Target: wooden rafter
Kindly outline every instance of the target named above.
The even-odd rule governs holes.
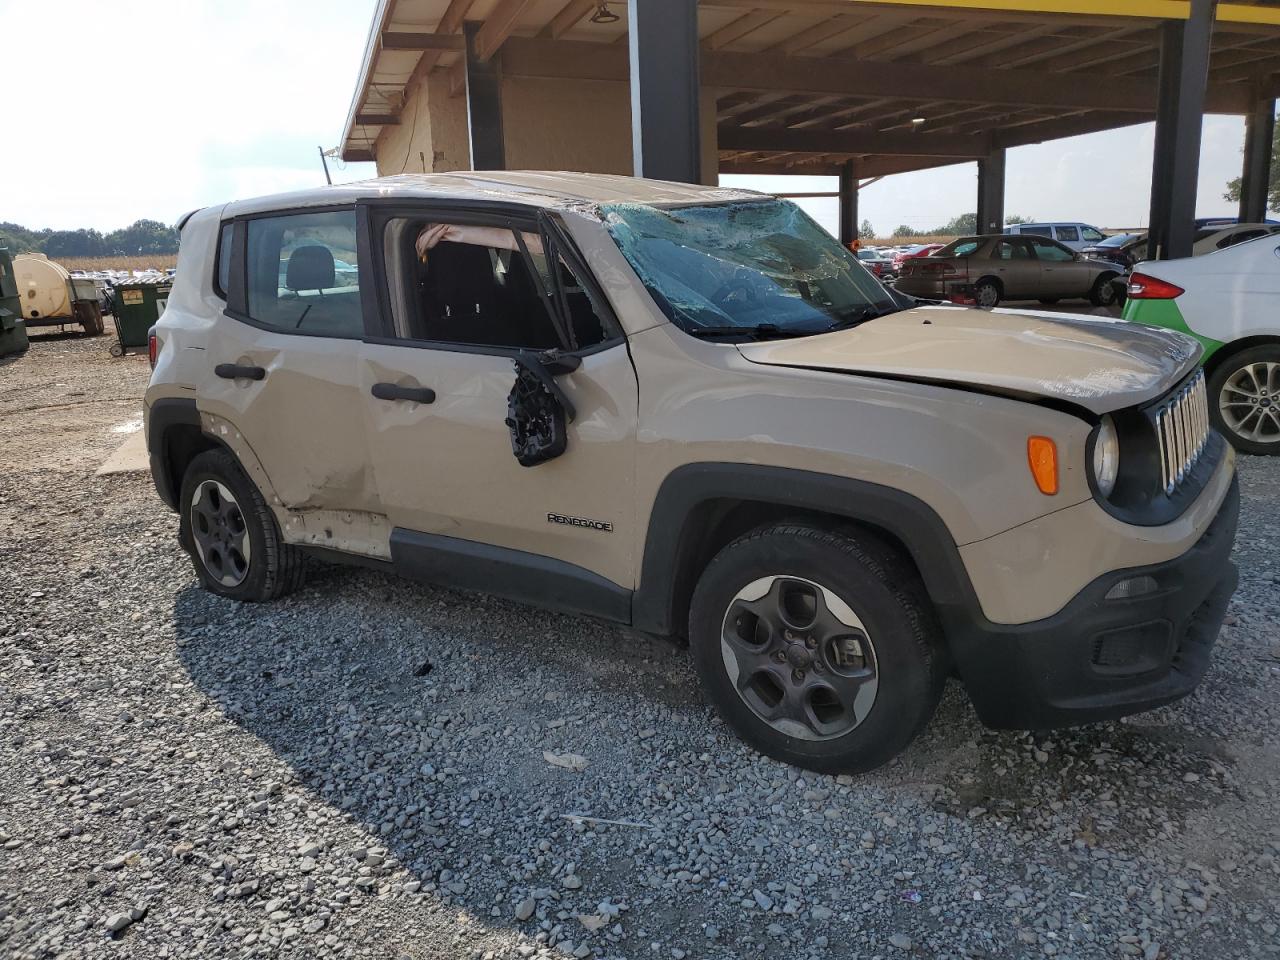
[[[704,39],[703,43],[709,49],[716,50],[727,46],[783,16],[786,11],[776,10],[753,10],[736,19]]]
[[[599,0],[569,0],[540,32],[539,36],[551,39],[558,39],[575,26],[599,5]]]
[[[534,0],[500,0],[485,19],[475,37],[476,55],[481,62],[488,62],[511,34],[519,18]]]

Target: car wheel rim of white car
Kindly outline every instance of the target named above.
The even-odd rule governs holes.
[[[1241,367],[1225,380],[1218,399],[1219,408],[1223,421],[1230,430],[1241,438],[1260,443],[1280,443],[1280,364],[1272,362],[1256,362]]]
[[[721,650],[726,671],[740,698],[759,718],[782,734],[804,740],[828,740],[848,733],[867,717],[875,700],[878,687],[878,669],[875,651],[863,622],[846,603],[831,590],[809,580],[792,576],[767,576],[746,585],[731,599],[722,625]]]
[[[206,572],[223,587],[235,587],[243,583],[248,574],[251,555],[251,542],[243,514],[234,496],[226,486],[217,480],[206,479],[197,486],[190,503],[191,532],[197,553]]]

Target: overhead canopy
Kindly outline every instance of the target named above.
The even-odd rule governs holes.
[[[698,15],[701,83],[716,92],[717,146],[721,173],[837,173],[847,159],[856,161],[860,176],[874,176],[982,158],[999,149],[1154,120],[1163,22],[1187,18],[1192,4],[1177,0],[700,0]],[[628,79],[627,4],[612,0],[605,7],[615,22],[599,23],[600,0],[380,0],[343,136],[341,153],[346,160],[373,160],[379,132],[398,123],[407,90],[430,70],[447,70],[459,94],[463,86],[463,21],[476,21],[475,49],[479,60],[496,60],[502,76],[624,81]],[[1254,1],[1218,4],[1205,111],[1246,115],[1259,99],[1280,94],[1280,3]]]

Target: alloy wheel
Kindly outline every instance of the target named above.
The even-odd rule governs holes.
[[[231,491],[219,481],[207,478],[196,487],[189,505],[192,537],[200,560],[210,577],[225,587],[237,587],[248,577],[251,556],[251,542],[242,510]]]
[[[976,301],[978,306],[988,308],[993,308],[999,303],[999,293],[995,286],[989,283],[979,284],[976,290]]]
[[[740,590],[729,603],[721,630],[721,650],[726,671],[740,698],[761,719],[784,735],[807,740],[823,740],[841,736],[858,726],[870,713],[878,687],[878,670],[874,648],[863,622],[843,600],[824,586],[802,578],[778,575],[757,579]]]
[[[1224,424],[1239,437],[1259,443],[1280,443],[1280,363],[1263,361],[1246,364],[1231,374],[1224,382],[1218,397],[1219,410]]]

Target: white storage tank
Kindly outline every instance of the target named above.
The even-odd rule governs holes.
[[[70,321],[73,317],[73,312],[68,271],[42,254],[36,253],[27,253],[15,256],[13,262],[24,319],[33,320],[64,318]]]
[[[23,318],[28,328],[44,325],[78,324],[91,336],[101,335],[104,328],[97,290],[93,280],[88,278],[72,278],[66,269],[39,253],[25,253],[12,258]]]

